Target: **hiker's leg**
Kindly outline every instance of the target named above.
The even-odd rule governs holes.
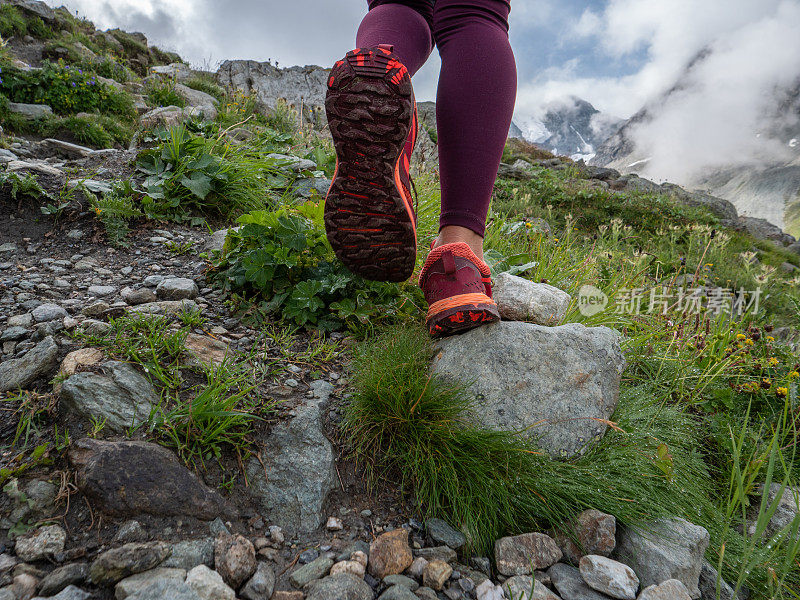
[[[404,64],[412,76],[423,66],[432,51],[433,43],[431,28],[433,9],[433,0],[404,0],[400,1],[370,0],[368,13],[362,21],[357,33],[356,46],[360,48],[376,46],[380,44],[389,44],[394,46],[394,51]]]
[[[482,242],[491,195],[509,130],[516,96],[516,65],[508,38],[509,0],[437,0],[434,7],[433,24],[434,37],[442,59],[436,106],[442,197],[442,210],[438,245],[460,241],[467,242],[476,254],[482,258]]]

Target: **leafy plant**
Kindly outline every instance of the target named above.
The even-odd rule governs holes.
[[[10,186],[10,195],[14,200],[18,200],[22,196],[27,196],[36,199],[42,197],[51,198],[50,194],[40,185],[35,175],[31,173],[21,175],[15,172],[9,172],[5,171],[0,173],[0,189]]]
[[[103,223],[108,241],[115,246],[128,246],[126,239],[129,230],[128,221],[142,216],[142,212],[137,206],[134,200],[136,193],[130,181],[126,180],[114,183],[110,192],[106,192],[98,198],[90,192],[86,193],[90,198],[90,204],[98,219]]]
[[[149,219],[187,220],[195,213],[217,216],[225,216],[263,207],[265,202],[265,188],[270,185],[272,176],[277,173],[276,160],[254,158],[235,152],[217,138],[208,139],[202,135],[193,134],[184,124],[170,129],[155,132],[154,138],[159,144],[155,147],[140,153],[137,163],[138,170],[148,175],[144,185],[146,195],[142,200],[142,208]]]
[[[48,105],[58,114],[69,115],[81,112],[94,112],[116,115],[132,121],[136,115],[132,97],[128,93],[99,82],[94,74],[79,68],[66,65],[61,61],[54,63],[45,61],[39,70],[24,71],[15,67],[5,67],[0,85],[0,91],[12,101]]]
[[[321,207],[309,202],[301,208],[254,212],[240,217],[241,227],[229,233],[230,251],[216,262],[217,281],[226,287],[261,301],[259,306],[264,312],[277,314],[301,326],[312,325],[325,329],[334,329],[346,324],[354,327],[411,314],[416,310],[412,302],[404,302],[409,296],[397,286],[368,281],[351,273],[334,258],[319,220]]]

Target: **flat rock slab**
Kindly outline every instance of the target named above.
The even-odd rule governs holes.
[[[612,329],[601,327],[588,328],[579,324],[550,327],[518,322],[499,322],[441,340],[437,344],[432,369],[433,373],[451,378],[463,384],[471,383],[469,391],[476,396],[480,409],[474,417],[479,424],[490,429],[517,432],[527,430],[541,448],[554,457],[569,457],[581,452],[592,442],[601,439],[607,428],[606,421],[610,418],[618,402],[620,378],[626,363],[620,348],[620,334]]]
[[[275,426],[268,436],[261,441],[261,461],[253,458],[248,464],[247,470],[251,486],[251,493],[263,515],[291,535],[312,532],[324,522],[323,505],[328,494],[335,486],[334,458],[331,444],[322,432],[321,411],[333,387],[329,385],[317,388],[314,399],[307,399],[306,404],[297,408],[294,417]]]
[[[78,486],[103,512],[119,516],[132,516],[143,513],[161,516],[174,515],[188,515],[200,519],[211,520],[221,515],[233,516],[234,510],[218,493],[208,488],[194,474],[181,464],[172,452],[156,444],[133,441],[114,442],[95,440],[86,438],[74,443],[68,454],[69,463],[78,470]]]
[[[652,523],[645,529],[624,528],[618,538],[618,544],[613,557],[632,568],[639,578],[643,588],[654,585],[658,585],[669,579],[675,579],[683,583],[693,599],[700,598],[701,594],[698,585],[705,553],[710,541],[710,536],[707,530],[679,518],[673,518]]]
[[[26,387],[41,377],[45,377],[57,368],[58,348],[53,338],[49,335],[21,357],[0,363],[0,392],[15,390]]]
[[[71,376],[62,383],[61,392],[61,407],[77,414],[88,420],[93,418],[105,421],[105,427],[116,433],[123,433],[127,428],[145,423],[149,420],[153,405],[157,404],[159,399],[150,381],[131,364],[117,361],[110,361],[102,364],[102,373],[80,372]]]

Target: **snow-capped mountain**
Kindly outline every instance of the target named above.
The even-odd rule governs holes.
[[[624,122],[620,119],[600,112],[588,102],[575,96],[571,96],[560,101],[553,102],[543,107],[539,116],[517,118],[525,139],[558,154],[569,156],[575,160],[581,159],[588,160],[593,157],[598,146],[616,131],[617,127]]]

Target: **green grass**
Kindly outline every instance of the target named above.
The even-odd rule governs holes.
[[[478,409],[460,387],[429,374],[431,347],[426,333],[420,328],[394,328],[365,343],[357,350],[354,363],[355,396],[347,408],[343,432],[370,475],[370,481],[379,487],[383,478],[401,482],[405,490],[413,495],[424,515],[441,517],[458,526],[467,535],[472,551],[491,552],[493,541],[503,535],[560,528],[582,510],[592,507],[614,515],[624,525],[644,525],[656,518],[678,516],[707,528],[712,533],[711,559],[725,553],[719,563],[725,578],[763,592],[770,587],[770,568],[784,581],[777,587],[785,592],[800,580],[800,573],[792,560],[799,554],[785,533],[773,545],[738,534],[735,502],[726,498],[734,468],[751,469],[755,465],[784,460],[784,470],[773,469],[778,481],[788,482],[791,459],[780,455],[768,429],[765,436],[773,454],[763,452],[765,442],[756,443],[750,458],[710,448],[698,433],[707,427],[706,419],[662,398],[661,390],[643,377],[630,379],[624,384],[613,420],[617,423],[595,447],[579,459],[552,461],[527,440],[513,434],[484,430],[471,424],[469,414]],[[753,482],[759,480],[758,472],[750,479],[739,477],[736,499],[743,507],[760,499],[747,498],[754,493]],[[729,457],[723,464],[716,464],[723,455]],[[754,436],[763,441],[763,432]]]
[[[166,81],[159,79],[148,86],[146,92],[149,104],[159,107],[170,106],[177,106],[182,108],[186,106],[186,99],[177,93],[174,81],[170,80]]]
[[[19,115],[4,111],[0,105],[0,124],[5,130],[19,134],[30,134],[42,137],[53,137],[61,139],[73,140],[78,143],[96,148],[105,148],[112,147],[117,144],[127,147],[133,135],[133,126],[127,122],[111,116],[100,115],[80,116],[65,116],[51,115],[41,119],[33,120],[28,120]]]
[[[193,89],[204,92],[214,97],[217,101],[221,103],[225,102],[226,97],[226,93],[225,89],[218,85],[212,76],[208,75],[195,75],[185,83],[186,86]]]
[[[7,38],[14,36],[24,36],[27,32],[27,24],[25,19],[19,10],[14,6],[10,4],[4,4],[0,6],[0,36]]]

